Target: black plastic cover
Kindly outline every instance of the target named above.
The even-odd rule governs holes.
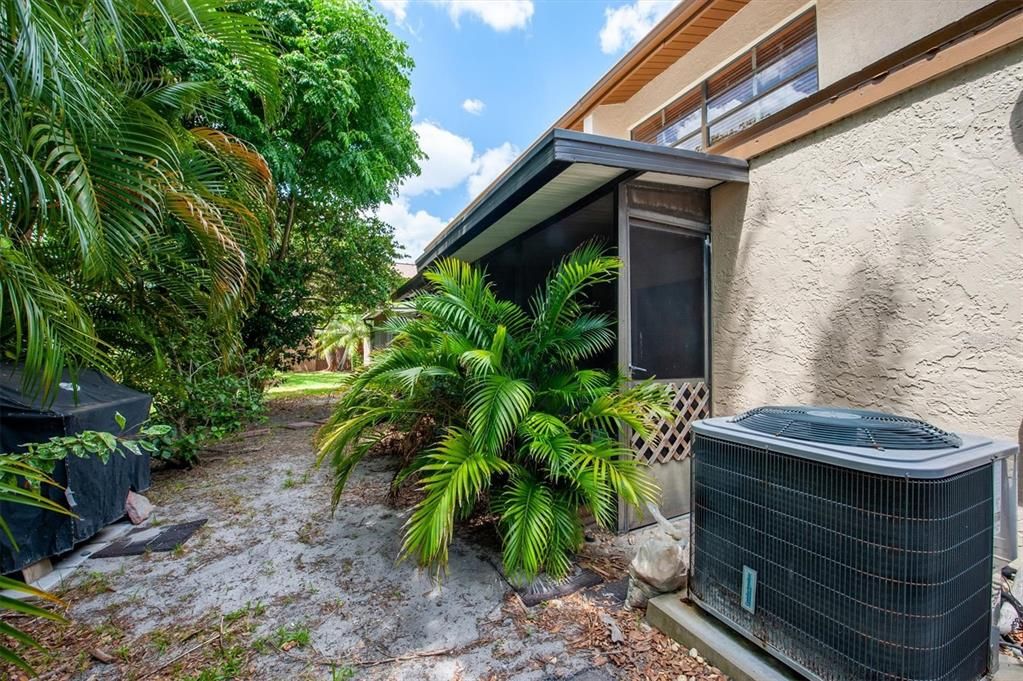
[[[112,455],[107,464],[94,457],[83,459],[72,456],[57,465],[51,476],[65,489],[46,488],[47,495],[68,508],[73,500],[76,518],[18,504],[0,503],[0,514],[7,522],[17,542],[17,552],[4,534],[0,531],[0,572],[7,573],[18,570],[39,560],[67,551],[124,515],[128,490],[143,491],[150,486],[149,454],[137,455],[125,452]],[[25,443],[46,441],[50,438],[90,430],[121,433],[114,415],[119,413],[126,418],[126,433],[132,433],[148,418],[151,402],[150,396],[121,385],[96,371],[79,371],[74,380],[66,373],[51,402],[47,404],[22,392],[22,373],[19,367],[0,363],[0,452],[23,452]]]

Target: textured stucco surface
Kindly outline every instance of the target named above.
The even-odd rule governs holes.
[[[989,0],[818,0],[819,83],[822,88],[945,26],[990,3]]]
[[[1023,411],[1023,239],[1023,47],[1015,47],[752,160],[750,186],[727,185],[712,190],[714,410],[719,416],[766,403],[822,403],[885,409],[919,416],[941,426],[1016,439]]]

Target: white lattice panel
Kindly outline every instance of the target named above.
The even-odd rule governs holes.
[[[630,443],[639,458],[650,464],[667,463],[671,461],[680,461],[690,456],[692,440],[692,421],[709,417],[709,389],[704,381],[693,382],[669,383],[674,395],[672,407],[676,412],[675,420],[659,420],[653,432],[657,435],[648,442],[634,433],[630,436]]]

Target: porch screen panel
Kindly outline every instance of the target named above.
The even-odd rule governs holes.
[[[608,193],[562,218],[545,225],[538,226],[478,260],[476,264],[485,268],[498,296],[514,301],[528,311],[531,298],[545,283],[553,268],[574,250],[585,244],[596,243],[613,254],[617,253],[617,228],[614,195]],[[594,286],[587,291],[586,302],[594,312],[603,313],[614,319],[617,302],[617,288],[614,282]],[[616,365],[617,347],[612,347],[582,363],[586,367],[611,369]]]
[[[634,377],[640,379],[655,377],[664,378],[696,378],[704,376],[705,366],[704,309],[704,238],[632,225],[630,240],[630,258],[631,352]]]

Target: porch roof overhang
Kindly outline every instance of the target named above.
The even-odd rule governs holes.
[[[708,188],[724,182],[748,182],[748,163],[743,160],[561,129],[552,129],[537,141],[433,239],[415,263],[420,273],[438,258],[450,256],[472,262],[544,221],[561,214],[619,182],[638,178],[659,183],[702,188]],[[418,287],[420,281],[418,276],[405,284],[398,294]]]

